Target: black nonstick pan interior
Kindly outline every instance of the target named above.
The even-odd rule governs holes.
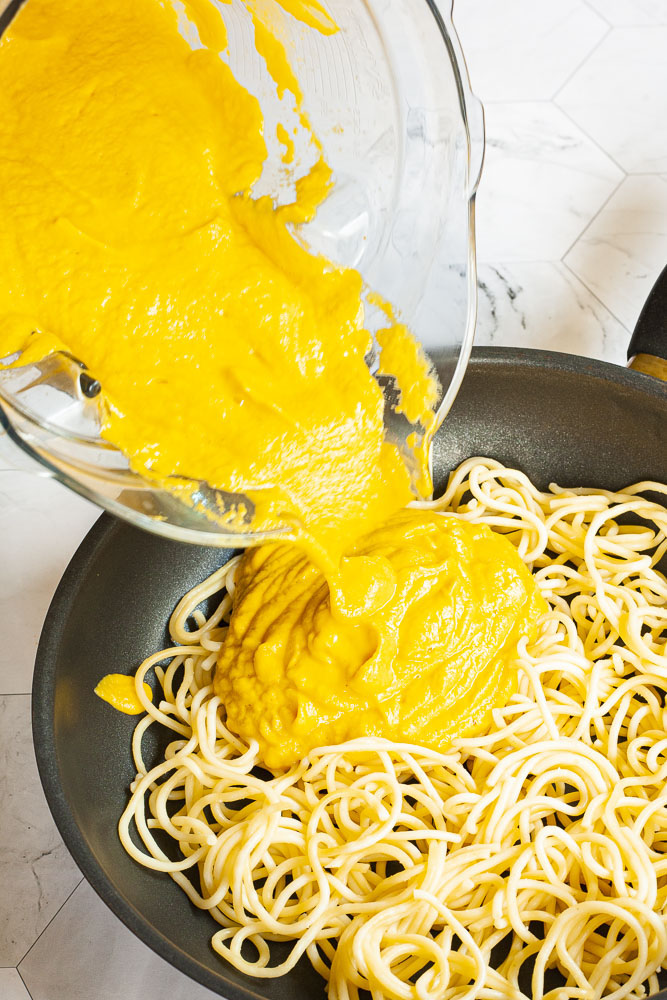
[[[83,542],[61,582],[47,617],[37,655],[33,692],[33,731],[41,778],[60,832],[84,874],[112,910],[144,941],[175,966],[229,1000],[256,997],[286,1000],[323,1000],[323,982],[305,961],[285,979],[254,981],[228,967],[208,944],[215,925],[207,915],[195,909],[169,877],[140,868],[122,850],[115,830],[134,774],[129,743],[136,720],[113,711],[92,693],[96,683],[106,672],[131,672],[147,654],[169,643],[165,623],[181,595],[229,557],[231,552],[195,547],[164,540],[103,515]],[[667,481],[667,386],[652,377],[600,362],[535,351],[493,349],[475,351],[458,397],[436,440],[434,456],[435,490],[442,489],[450,469],[469,456],[486,454],[525,471],[541,489],[553,480],[564,486],[589,485],[617,489],[634,481],[648,479]]]

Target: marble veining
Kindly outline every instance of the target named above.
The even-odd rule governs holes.
[[[629,332],[564,264],[547,262],[518,262],[497,264],[485,263],[479,269],[479,310],[476,342],[480,345],[517,346],[567,352],[593,358],[600,358],[620,364],[625,362]]]
[[[28,696],[0,695],[0,842],[3,846],[0,857],[0,966],[16,965],[55,915],[82,877],[60,838],[47,806],[39,779],[33,751],[30,716],[30,700]]]
[[[623,173],[569,118],[553,105],[535,102],[491,103],[486,110],[487,135],[486,162],[479,188],[477,203],[477,235],[478,257],[480,261],[559,260],[623,179]]]
[[[649,289],[667,258],[667,0],[455,0],[455,17],[476,91],[487,105],[488,151],[477,207],[480,264],[478,343],[561,350],[623,364],[629,335]],[[0,666],[0,999],[7,1000],[199,1000],[214,996],[166,964],[141,943],[111,913],[82,879],[60,840],[41,792],[31,745],[29,702],[32,669],[41,623],[61,573],[98,513],[94,507],[54,482],[13,470],[0,458],[0,619],[3,629]]]

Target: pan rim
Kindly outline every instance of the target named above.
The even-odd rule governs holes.
[[[131,527],[104,511],[79,545],[59,582],[44,620],[36,653],[32,687],[31,706],[32,736],[39,776],[49,809],[65,845],[86,880],[102,900],[129,930],[172,966],[227,1000],[264,1000],[261,995],[250,989],[239,991],[235,985],[224,983],[224,964],[220,976],[215,975],[159,932],[113,884],[97,861],[76,819],[67,797],[59,769],[54,714],[57,656],[69,610],[76,600],[82,581],[100,549],[109,543],[115,533]],[[219,992],[223,985],[227,993]]]
[[[633,389],[640,389],[659,399],[667,399],[667,383],[643,372],[614,363],[585,356],[533,348],[490,346],[473,348],[469,368],[474,367],[505,365],[509,362],[521,366],[559,371],[565,374],[573,373],[620,385],[625,385]]]
[[[75,601],[87,572],[102,547],[109,543],[114,534],[130,527],[107,513],[102,513],[75,551],[57,586],[43,624],[36,653],[32,687],[32,735],[39,776],[49,809],[64,843],[85,878],[97,894],[126,927],[164,960],[203,986],[228,1000],[264,1000],[252,987],[226,982],[222,960],[219,974],[214,973],[159,932],[113,884],[97,861],[76,821],[67,797],[58,764],[54,709],[58,652],[69,611]],[[547,370],[580,375],[642,392],[667,404],[667,384],[645,374],[607,362],[558,352],[508,347],[473,348],[469,367],[475,369],[506,367]]]

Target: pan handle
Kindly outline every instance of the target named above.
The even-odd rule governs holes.
[[[628,363],[631,368],[667,381],[667,267],[665,267],[655,283],[643,307],[635,327],[628,349]]]

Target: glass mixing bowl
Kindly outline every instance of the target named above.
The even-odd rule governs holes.
[[[431,0],[328,0],[326,6],[341,30],[326,37],[278,11],[278,29],[304,93],[304,106],[334,174],[335,186],[313,220],[298,232],[308,246],[341,264],[359,269],[367,287],[389,301],[437,365],[442,387],[437,416],[439,425],[451,406],[468,362],[476,319],[476,279],[474,233],[474,198],[483,160],[484,132],[482,106],[472,93],[460,45],[453,26],[451,4],[443,0],[438,8]],[[75,359],[57,353],[41,363],[0,370],[0,447],[9,466],[33,465],[109,511],[144,528],[175,539],[210,545],[239,546],[277,534],[252,531],[252,494],[243,499],[248,513],[243,526],[230,535],[206,511],[232,508],[240,498],[197,482],[193,506],[132,472],[125,457],[101,437],[96,384]],[[271,104],[271,83],[254,47],[249,17],[240,0],[219,5],[229,31],[229,63],[239,79],[260,98],[267,123],[278,111]],[[400,442],[406,437],[393,408],[397,398],[389,386],[386,392],[386,432]],[[7,4],[0,0],[0,31],[7,27],[21,0]],[[368,302],[366,320],[371,331],[381,325]],[[271,146],[263,183],[273,188]],[[182,30],[192,44],[199,44],[184,21]]]

